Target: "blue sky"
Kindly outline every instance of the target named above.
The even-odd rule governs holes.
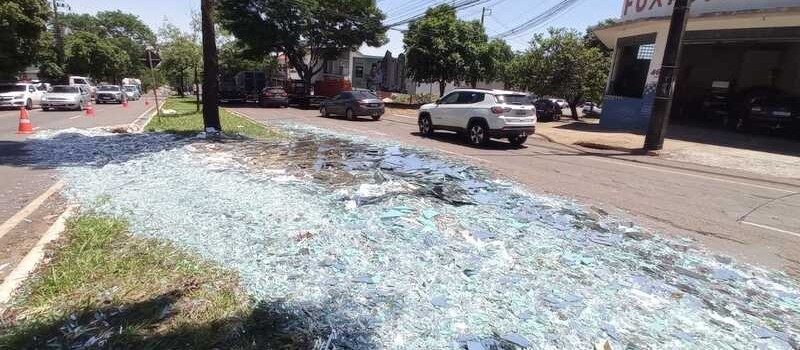
[[[66,0],[74,13],[92,13],[104,10],[120,10],[138,15],[144,22],[156,30],[161,26],[165,19],[185,30],[189,30],[192,10],[199,10],[199,0]],[[482,6],[491,9],[492,14],[485,19],[488,35],[496,34],[520,24],[542,12],[561,0],[489,0],[484,4],[461,11],[459,15],[464,19],[480,19]],[[524,49],[532,33],[544,31],[549,27],[570,27],[582,31],[588,26],[607,18],[618,18],[621,12],[623,0],[582,0],[567,12],[553,18],[542,26],[524,34],[507,40],[514,49]],[[410,14],[424,11],[424,4],[431,3],[431,0],[378,0],[378,4],[387,15],[387,23],[406,18]],[[402,32],[391,30],[388,34],[390,41],[386,46],[379,48],[362,47],[361,51],[366,54],[383,55],[388,48],[395,56],[403,50]]]

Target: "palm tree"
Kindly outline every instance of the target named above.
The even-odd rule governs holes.
[[[214,23],[216,0],[201,0],[202,33],[203,55],[203,118],[206,131],[218,132],[222,130],[220,120],[218,106],[218,64],[215,29]]]

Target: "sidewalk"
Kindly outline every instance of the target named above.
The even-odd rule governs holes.
[[[758,174],[795,179],[800,179],[800,142],[792,140],[681,125],[671,125],[663,149],[659,156],[666,159],[727,169],[742,170]],[[537,127],[537,133],[553,142],[570,145],[577,145],[590,148],[626,151],[633,151],[641,149],[645,138],[643,134],[628,131],[603,129],[597,119],[584,119],[579,121],[565,120],[558,122],[540,123]]]

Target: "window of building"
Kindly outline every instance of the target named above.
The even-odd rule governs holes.
[[[645,86],[649,72],[651,61],[654,55],[656,34],[649,34],[640,36],[624,38],[619,39],[617,44],[615,69],[610,86],[609,95],[626,97],[639,98],[643,96]]]
[[[355,67],[355,77],[358,78],[363,78],[364,76],[364,67],[359,65]]]
[[[655,48],[655,44],[643,44],[645,45],[640,45],[638,49],[637,59],[640,60],[652,60],[654,54]]]

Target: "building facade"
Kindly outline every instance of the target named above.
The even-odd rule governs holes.
[[[714,109],[736,110],[735,103],[755,89],[771,89],[780,94],[800,96],[800,0],[693,0],[682,50],[680,70],[675,85],[672,119],[694,122],[721,123],[726,121],[714,120],[722,113],[715,113]],[[603,103],[602,125],[606,127],[643,130],[647,128],[651,113],[668,31],[673,0],[622,0],[622,16],[616,24],[599,29],[594,32],[604,44],[613,49],[613,63]]]

